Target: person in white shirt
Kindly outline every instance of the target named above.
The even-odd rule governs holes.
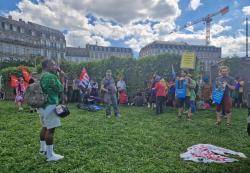
[[[122,91],[126,91],[126,84],[124,80],[123,81],[123,77],[120,77],[119,81],[117,83],[117,87],[119,92]]]

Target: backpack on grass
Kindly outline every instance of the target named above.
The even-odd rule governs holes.
[[[31,84],[30,84],[25,93],[25,99],[28,105],[32,107],[33,108],[41,108],[46,103],[48,98],[47,94],[44,94],[42,90],[42,88],[39,81],[37,81],[35,82]]]

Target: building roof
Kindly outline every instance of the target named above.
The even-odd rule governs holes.
[[[132,52],[132,49],[127,47],[121,47],[107,46],[102,46],[91,44],[86,44],[86,48],[91,47],[95,47],[106,48],[110,48],[111,50],[116,48],[117,49],[121,49],[119,50],[123,49],[127,50],[131,52]]]
[[[157,40],[149,44],[165,44],[178,45],[189,45],[185,42],[179,42],[169,41],[165,41]]]
[[[88,57],[89,55],[89,53],[87,49],[85,48],[70,47],[66,47],[66,56],[81,57]]]
[[[140,52],[148,47],[152,45],[158,45],[156,44],[164,45],[168,45],[179,46],[183,46],[198,47],[208,47],[220,49],[222,48],[213,46],[199,45],[195,45],[189,44],[185,42],[180,42],[166,41],[162,41],[159,40],[152,42],[148,44],[141,48]]]
[[[41,32],[43,33],[56,35],[58,38],[62,38],[65,39],[63,33],[58,30],[45,26],[30,22],[26,22],[21,19],[19,19],[19,21],[12,19],[12,16],[8,16],[8,18],[6,17],[0,16],[0,21],[2,22],[6,22],[13,25],[21,27],[27,31],[25,31],[26,33],[30,30],[37,31],[37,36],[41,36]]]

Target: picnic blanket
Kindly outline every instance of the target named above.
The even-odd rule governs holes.
[[[79,109],[86,110],[91,112],[95,112],[103,109],[103,107],[100,107],[102,106],[91,104],[93,105],[89,105],[81,103],[79,104],[77,104],[77,106]]]
[[[180,157],[185,160],[188,160],[196,162],[210,163],[214,162],[215,163],[229,163],[233,162],[238,161],[237,159],[233,158],[229,158],[227,154],[235,155],[240,157],[243,158],[248,158],[242,153],[238,152],[220,147],[209,144],[199,144],[191,146],[187,150],[187,152],[180,154]]]

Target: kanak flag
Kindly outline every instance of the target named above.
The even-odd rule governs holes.
[[[11,75],[10,77],[11,81],[10,79],[10,85],[12,88],[16,88],[18,85],[18,79],[15,75]]]
[[[79,79],[80,79],[80,86],[82,86],[84,88],[89,88],[90,84],[90,78],[87,72],[86,68],[83,68],[82,72]]]
[[[29,82],[30,78],[31,80],[31,75],[30,74],[27,70],[26,68],[22,68],[22,73],[25,81],[28,82]]]

